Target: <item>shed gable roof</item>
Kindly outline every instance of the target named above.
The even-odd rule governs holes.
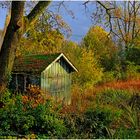
[[[54,54],[44,54],[32,55],[28,55],[16,58],[14,63],[13,72],[24,72],[35,73],[39,74],[40,73],[47,68],[48,68],[54,63],[60,59],[62,56],[66,62],[71,67],[72,71],[77,71],[77,70],[74,66],[66,57],[63,53],[56,53]]]

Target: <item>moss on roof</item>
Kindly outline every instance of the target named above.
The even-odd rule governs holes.
[[[29,55],[21,56],[16,58],[14,63],[13,72],[26,72],[39,74],[40,73],[50,64],[62,53],[56,53],[54,54],[45,54],[33,55]]]

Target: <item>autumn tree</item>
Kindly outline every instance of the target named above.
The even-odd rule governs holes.
[[[87,50],[86,48],[82,48],[77,44],[71,41],[65,41],[62,47],[62,50],[67,56],[76,66],[78,70],[78,72],[77,73],[73,73],[73,79],[72,77],[73,83],[78,85],[82,88],[86,88],[91,86],[91,87],[96,84],[100,81],[101,81],[103,74],[103,70],[99,64],[99,63],[94,54],[92,51],[93,50]]]
[[[11,16],[10,21],[7,28],[4,38],[1,48],[0,55],[0,93],[3,93],[4,89],[5,90],[9,80],[11,73],[14,61],[17,48],[19,44],[19,41],[24,33],[29,29],[32,24],[34,24],[42,12],[42,11],[46,9],[46,8],[50,3],[52,1],[39,1],[27,16],[24,16],[25,1],[12,1],[11,4]]]
[[[140,19],[139,13],[140,11],[140,2],[136,1],[104,1],[106,2],[97,1],[97,3],[96,12],[93,12],[93,16],[92,17],[95,21],[95,22],[99,23],[99,17],[100,19],[100,24],[102,24],[102,22],[105,26],[104,27],[109,29],[109,35],[112,35],[117,43],[119,43],[126,48],[132,45],[134,40],[138,35],[140,31],[140,23],[139,25]]]
[[[91,87],[96,84],[100,81],[102,80],[103,73],[103,69],[100,66],[97,60],[94,56],[93,52],[91,50],[81,49],[81,54],[79,58],[79,61],[77,66],[79,69],[79,71],[76,76],[77,77],[77,81],[79,84],[80,85],[84,87],[84,88],[86,87],[90,87],[91,85]]]
[[[117,57],[117,52],[118,54],[117,50],[118,51],[116,47],[111,39],[111,36],[109,39],[108,35],[108,31],[107,33],[102,27],[98,26],[92,26],[87,33],[83,39],[81,45],[81,47],[83,47],[89,50],[92,50],[94,54],[94,58],[95,56],[96,58],[104,69],[104,71],[110,71],[115,69],[116,63],[118,58]]]
[[[97,10],[93,11],[92,18],[94,23],[97,24],[97,23],[101,25],[108,30],[109,30],[109,32],[108,36],[112,36],[114,41],[120,48],[120,56],[122,73],[126,71],[127,64],[126,63],[126,57],[127,49],[131,47],[134,47],[135,43],[134,43],[136,38],[138,37],[140,30],[140,2],[138,1],[97,1],[96,4],[96,9]],[[83,3],[86,4],[90,2],[88,2]]]
[[[135,40],[138,36],[140,31],[140,2],[138,1],[100,1],[96,1],[96,9],[92,14],[93,23],[95,24],[99,24],[108,30],[109,30],[109,32],[108,36],[110,36],[110,34],[113,38],[115,43],[119,46],[121,46],[121,51],[124,56],[125,50],[129,47],[135,46],[134,45]],[[91,2],[87,1],[83,4],[86,6]],[[95,2],[93,2],[91,3],[95,4]]]
[[[22,55],[34,53],[53,53],[60,52],[60,49],[62,44],[64,40],[64,36],[65,32],[68,34],[71,32],[70,27],[63,21],[62,17],[57,14],[53,13],[53,14],[47,11],[47,13],[45,12],[43,12],[42,16],[40,16],[37,22],[31,27],[30,28],[26,34],[26,35],[21,38],[20,47],[18,47],[17,54],[18,55]]]

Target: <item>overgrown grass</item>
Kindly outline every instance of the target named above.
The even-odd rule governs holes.
[[[128,138],[135,139],[140,138],[140,101],[139,88],[125,88],[127,89],[121,88],[117,89],[115,85],[109,86],[106,83],[106,86],[91,87],[87,89],[82,89],[78,86],[74,86],[72,92],[72,101],[70,105],[65,105],[60,102],[56,103],[50,96],[46,96],[39,88],[30,87],[26,95],[13,95],[7,91],[1,100],[3,104],[0,109],[0,138],[63,138],[83,138],[87,139],[91,138],[95,139],[106,138],[119,138],[117,139]],[[124,87],[129,87],[125,85]]]
[[[102,120],[100,120],[101,125],[105,128],[105,132],[104,136],[100,135],[99,137],[91,131],[88,133],[89,132],[84,132],[84,129],[89,129],[89,131],[91,127],[89,128],[90,124],[85,128],[83,129],[83,133],[81,132],[85,137],[84,138],[120,138],[140,138],[139,131],[140,133],[140,123],[139,125],[140,117],[140,107],[139,109],[140,103],[139,101],[140,97],[139,92],[139,88],[124,88],[125,87],[130,87],[128,85],[126,86],[126,83],[129,84],[131,83],[133,87],[134,87],[132,83],[132,82],[126,82],[124,85],[125,85],[123,88],[118,88],[117,90],[116,86],[108,87],[110,86],[105,86],[97,88],[91,88],[84,90],[80,90],[82,89],[78,87],[74,87],[73,91],[72,104],[68,106],[63,107],[62,109],[62,113],[66,115],[71,114],[75,114],[82,117],[79,118],[85,117],[83,116],[90,108],[90,111],[95,115],[98,111],[102,114],[106,114],[105,118]],[[77,118],[71,121],[77,124],[72,124],[76,127],[76,129],[78,134]],[[102,129],[98,126],[97,132],[99,128],[102,134]],[[95,122],[91,122],[91,124],[97,122],[98,122],[99,117]],[[120,85],[122,86],[123,81]],[[90,120],[88,117],[86,119]],[[81,121],[79,122],[83,125]],[[86,120],[83,121],[86,122]]]

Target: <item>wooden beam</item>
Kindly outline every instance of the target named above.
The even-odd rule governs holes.
[[[26,86],[27,80],[26,82],[27,76],[26,74],[22,75],[24,76],[24,90],[26,93]]]
[[[17,74],[15,74],[15,81],[16,87],[16,91],[18,91],[18,81]]]

